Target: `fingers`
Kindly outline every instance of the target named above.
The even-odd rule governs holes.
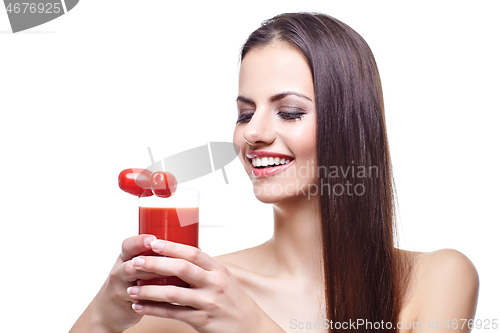
[[[135,312],[144,315],[146,315],[167,318],[178,320],[185,322],[189,324],[196,320],[200,320],[196,317],[201,317],[204,313],[190,307],[186,306],[181,306],[168,303],[152,303],[147,302],[143,303],[133,303],[132,307]]]
[[[148,280],[156,278],[163,277],[155,273],[139,270],[135,267],[134,266],[131,261],[130,261],[123,263],[121,268],[124,272],[119,275],[121,275],[123,280],[129,283],[135,282],[137,280]]]
[[[154,252],[163,256],[182,259],[194,264],[197,266],[209,271],[214,269],[220,264],[214,259],[202,251],[195,247],[173,242],[161,240],[155,240],[150,243],[151,248]]]
[[[196,265],[183,259],[152,256],[140,256],[132,259],[131,262],[135,269],[146,272],[153,273],[164,276],[176,276],[194,287],[199,286],[206,280],[207,275],[207,271]]]
[[[142,301],[149,301],[167,303],[183,306],[188,306],[196,309],[201,308],[202,304],[199,296],[199,292],[193,289],[174,286],[172,285],[163,286],[153,285],[148,285],[144,286],[133,286],[128,288],[127,292],[130,296],[132,300],[137,302]]]
[[[125,240],[122,245],[121,257],[124,262],[130,260],[134,257],[151,250],[151,246],[150,245],[153,240],[156,240],[156,237],[153,235],[149,235],[145,234],[131,237]]]

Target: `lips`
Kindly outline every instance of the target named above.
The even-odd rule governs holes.
[[[282,171],[292,164],[295,158],[292,156],[276,153],[268,151],[251,151],[247,153],[247,157],[249,161],[252,166],[252,172],[255,176],[260,177],[264,177],[271,176]]]

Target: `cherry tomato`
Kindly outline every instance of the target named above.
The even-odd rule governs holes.
[[[147,170],[135,168],[126,169],[121,172],[118,178],[119,186],[122,190],[135,196],[141,197],[153,195],[150,184],[149,179],[151,172]]]
[[[175,191],[177,186],[177,182],[175,178],[171,173],[162,171],[157,171],[159,172],[152,173],[149,178],[152,190],[156,196],[166,198],[170,197]]]

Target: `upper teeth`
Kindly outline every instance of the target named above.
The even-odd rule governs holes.
[[[252,165],[255,167],[263,166],[280,165],[286,164],[290,162],[290,160],[289,159],[285,160],[284,158],[274,157],[265,157],[259,158],[257,157],[252,159]]]

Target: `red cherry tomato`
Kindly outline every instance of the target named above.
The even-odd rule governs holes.
[[[133,168],[131,169],[126,169],[121,172],[118,178],[119,186],[122,190],[135,196],[141,197],[153,195],[149,181],[149,177],[152,173],[148,170]]]
[[[166,198],[170,197],[175,191],[177,186],[177,182],[175,178],[171,173],[162,171],[158,171],[150,175],[150,178],[149,178],[152,190],[156,196]]]

